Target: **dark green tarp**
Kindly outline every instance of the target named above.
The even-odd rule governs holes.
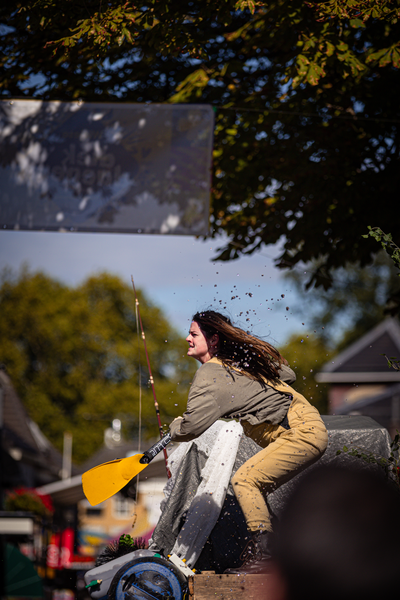
[[[14,546],[10,544],[6,544],[6,550],[5,554],[6,558],[5,581],[5,597],[44,598],[42,581],[30,559],[25,556]]]

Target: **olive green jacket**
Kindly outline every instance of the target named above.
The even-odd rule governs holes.
[[[294,373],[288,366],[282,365],[280,371],[281,381],[260,383],[237,370],[225,367],[217,358],[213,358],[201,366],[196,373],[189,392],[187,408],[184,414],[173,421],[170,426],[170,432],[174,441],[189,441],[199,436],[217,420],[221,418],[237,418],[247,421],[253,425],[265,422],[279,424],[285,417],[293,397],[293,390],[289,385],[295,381],[296,377]]]

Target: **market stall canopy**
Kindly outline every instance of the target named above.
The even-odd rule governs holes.
[[[6,544],[6,548],[5,559],[6,567],[4,571],[5,575],[5,588],[4,593],[7,598],[35,598],[42,599],[44,595],[42,580],[35,569],[30,559],[25,556],[15,547],[10,544]]]
[[[50,495],[54,503],[60,506],[70,506],[74,505],[81,500],[85,498],[82,488],[82,480],[81,475],[77,475],[77,476],[54,482],[41,487],[37,488],[37,492],[42,495]]]

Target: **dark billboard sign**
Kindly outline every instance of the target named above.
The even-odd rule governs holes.
[[[67,102],[28,100],[1,100],[0,105],[0,225],[3,229],[46,230],[204,235],[208,233],[211,168],[214,118],[212,108],[207,105],[183,105]]]

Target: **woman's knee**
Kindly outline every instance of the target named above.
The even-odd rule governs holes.
[[[233,487],[233,489],[238,486],[242,484],[246,479],[245,472],[244,474],[243,470],[241,466],[236,472],[231,479],[231,483]]]
[[[319,445],[320,455],[322,456],[326,450],[328,445],[328,433],[326,429],[325,430],[319,437]]]
[[[326,428],[322,420],[320,422],[314,423],[311,429],[313,433],[314,443],[315,446],[321,455],[324,453],[328,445],[328,433]]]
[[[255,488],[259,486],[259,484],[257,480],[251,476],[253,469],[246,468],[245,464],[238,469],[231,479],[231,483],[233,487],[234,491],[240,487],[245,488]]]

